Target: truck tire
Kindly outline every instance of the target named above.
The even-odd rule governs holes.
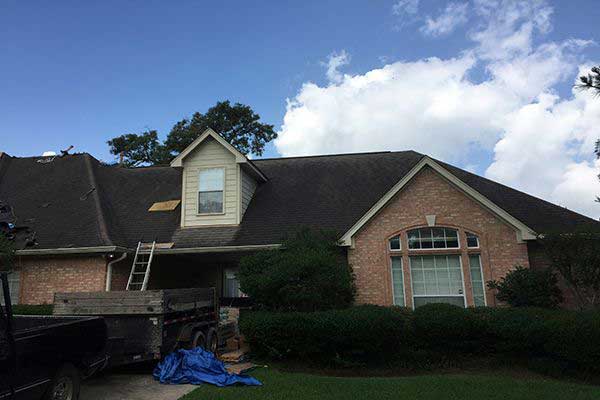
[[[194,332],[192,336],[192,339],[190,343],[190,349],[193,349],[197,347],[205,348],[206,340],[205,336],[202,332],[198,330],[198,331]]]
[[[71,364],[63,364],[54,376],[42,400],[79,400],[81,378],[78,370]]]
[[[218,348],[219,345],[218,340],[218,335],[216,329],[212,328],[210,328],[207,333],[206,340],[206,344],[205,348],[206,350],[211,352],[216,355]]]

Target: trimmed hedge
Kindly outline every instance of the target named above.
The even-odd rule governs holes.
[[[24,304],[20,305],[13,305],[13,315],[52,315],[53,311],[53,304],[31,305],[27,305]]]
[[[586,371],[600,371],[600,312],[581,312],[528,308],[471,308],[467,309],[445,304],[428,304],[413,311],[396,307],[360,306],[347,309],[308,313],[247,312],[241,316],[240,327],[253,351],[262,356],[280,359],[307,359],[313,361],[325,361],[342,360],[346,362],[379,361],[396,361],[407,364],[420,356],[447,359],[458,356],[486,356],[493,355],[525,360],[549,360],[561,365],[562,369]]]
[[[256,311],[241,314],[240,329],[251,344],[253,352],[270,358],[285,359],[307,359],[317,361],[325,361],[338,360],[357,361],[373,360],[382,361],[395,357],[406,345],[412,341],[410,325],[411,314],[407,310],[399,307],[388,308],[364,305],[346,309],[312,312],[278,312]]]

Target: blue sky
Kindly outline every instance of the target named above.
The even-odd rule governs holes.
[[[0,151],[19,156],[34,155],[75,145],[75,151],[88,152],[103,160],[112,161],[106,141],[114,136],[156,128],[164,137],[175,122],[197,111],[204,111],[220,99],[246,103],[282,133],[282,140],[269,146],[265,156],[415,148],[529,192],[595,216],[594,204],[570,203],[572,183],[556,194],[556,187],[569,182],[586,182],[595,166],[589,145],[595,128],[576,126],[565,128],[572,136],[564,140],[565,132],[557,132],[556,152],[570,152],[552,176],[540,180],[527,163],[515,168],[507,168],[517,156],[512,148],[521,146],[524,127],[543,125],[530,119],[509,129],[513,121],[535,113],[539,104],[543,114],[569,121],[568,112],[587,112],[591,121],[599,116],[588,100],[573,101],[572,84],[580,66],[600,60],[598,43],[566,44],[569,39],[599,42],[597,24],[600,14],[596,1],[535,1],[535,6],[520,6],[518,1],[481,0],[447,1],[427,0],[275,2],[124,1],[83,2],[69,1],[5,1],[0,7]],[[442,103],[458,103],[454,109],[431,109],[436,99],[427,98],[407,87],[419,84],[414,68],[446,76],[439,84],[444,88],[456,86],[459,90],[443,94]],[[397,80],[407,79],[406,84],[386,89],[379,104],[361,102],[362,91],[347,90],[361,79],[391,70]],[[486,100],[497,104],[504,118],[489,126],[465,117],[453,119],[456,112],[491,118],[484,109],[461,107],[465,95],[478,97],[474,104],[485,102],[488,91],[483,90],[499,81],[503,83]],[[393,111],[401,119],[426,117],[433,112],[437,125],[385,125],[391,117],[382,114],[403,102],[424,104],[425,108]],[[562,75],[548,84],[533,82],[526,94],[516,80],[525,70]],[[516,38],[519,31],[520,48],[501,55],[486,54],[485,44]],[[344,54],[333,75],[327,76],[327,64]],[[454,16],[447,30],[440,29],[441,16]],[[379,98],[370,83],[366,98]],[[474,130],[484,133],[460,136],[460,130]],[[366,142],[360,138],[373,134],[378,139]],[[506,65],[524,68],[506,73]],[[427,31],[428,18],[438,31]],[[439,65],[430,61],[430,56],[441,60]],[[486,15],[485,6],[495,10]],[[517,91],[518,101],[509,96]],[[543,63],[555,57],[555,64]],[[454,128],[445,131],[446,122]],[[588,136],[577,136],[582,129]],[[377,89],[387,84],[376,82]],[[452,15],[460,7],[461,14]]]

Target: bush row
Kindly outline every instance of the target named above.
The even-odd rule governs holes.
[[[312,361],[324,361],[343,360],[348,362],[379,361],[395,361],[408,362],[417,355],[424,353],[441,357],[451,357],[459,355],[477,356],[499,355],[528,360],[545,359],[559,363],[570,369],[600,370],[600,312],[578,312],[524,308],[474,308],[466,309],[444,304],[430,304],[412,311],[397,307],[357,306],[348,309],[306,313],[279,313],[256,311],[243,314],[240,321],[240,327],[253,351],[264,357],[283,359],[304,359]]]

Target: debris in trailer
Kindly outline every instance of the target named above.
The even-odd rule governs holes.
[[[164,384],[192,384],[199,385],[205,383],[212,384],[221,387],[235,385],[260,386],[263,384],[253,377],[241,374],[233,374],[228,372],[223,362],[216,358],[214,354],[199,347],[189,350],[181,349],[167,355],[163,361],[158,364],[153,373],[154,378]]]

